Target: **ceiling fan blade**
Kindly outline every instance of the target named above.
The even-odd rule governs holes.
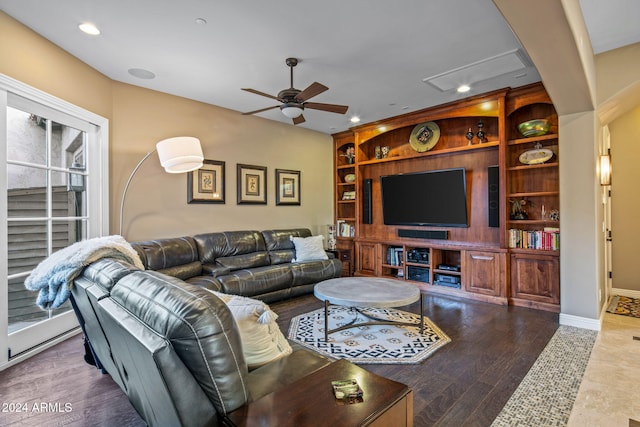
[[[314,82],[295,97],[295,100],[299,102],[303,102],[329,89],[329,88],[317,82]]]
[[[305,122],[305,119],[303,115],[301,115],[297,117],[292,119],[293,120],[293,124],[296,125]]]
[[[242,115],[249,115],[258,113],[269,110],[273,109],[278,108],[281,106],[279,105],[275,105],[277,106],[273,106],[257,110],[249,112],[242,113]]]
[[[259,95],[270,98],[275,100],[282,101],[278,97],[261,92],[254,89],[248,88],[242,88],[242,90]]]
[[[319,103],[309,102],[304,103],[304,107],[307,108],[319,110],[336,113],[342,114],[346,113],[349,107],[348,106],[332,104]]]

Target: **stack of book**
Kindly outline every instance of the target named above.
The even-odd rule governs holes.
[[[403,251],[402,247],[391,247],[391,246],[387,248],[387,265],[399,266],[403,264]]]
[[[336,227],[337,231],[339,237],[354,237],[355,233],[355,229],[354,225],[344,222],[346,221],[339,220]]]
[[[542,250],[559,250],[560,233],[559,228],[551,227],[546,227],[542,230],[536,230],[532,231],[517,229],[510,229],[508,236],[509,248],[535,249]]]

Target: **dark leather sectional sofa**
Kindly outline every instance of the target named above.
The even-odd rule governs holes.
[[[311,233],[309,229],[290,229],[286,230],[246,231],[233,231],[199,234],[192,237],[172,238],[132,243],[146,268],[179,278],[189,283],[200,285],[216,291],[259,299],[267,303],[313,292],[313,285],[320,281],[341,276],[341,262],[333,258],[301,263],[291,263],[295,256],[295,247],[290,237],[310,237]]]
[[[295,252],[289,236],[310,236],[309,230],[241,231],[203,234],[190,237],[133,243],[148,270],[140,270],[125,262],[113,259],[102,259],[86,267],[74,282],[71,300],[98,363],[124,391],[139,414],[151,426],[216,426],[225,424],[225,415],[330,363],[328,359],[295,345],[292,353],[251,371],[247,367],[237,326],[228,307],[209,290],[214,290],[272,301],[311,292],[316,281],[341,276],[341,263],[337,259],[292,263]]]

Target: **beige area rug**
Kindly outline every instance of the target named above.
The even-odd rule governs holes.
[[[343,358],[355,363],[366,364],[413,364],[420,363],[444,345],[450,342],[450,338],[429,319],[424,316],[424,332],[420,334],[419,315],[389,308],[360,308],[363,312],[379,319],[389,319],[402,322],[415,323],[416,326],[374,325],[367,325],[350,328],[330,334],[328,343],[324,338],[324,308],[294,317],[291,321],[288,338],[310,349],[314,350],[334,359]],[[358,315],[357,324],[371,320],[351,308],[339,306],[331,306],[329,310],[329,330],[349,323]]]

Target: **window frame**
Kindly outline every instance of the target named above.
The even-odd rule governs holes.
[[[23,98],[29,102],[39,104],[48,110],[54,110],[62,113],[65,117],[89,123],[95,127],[95,141],[86,147],[87,191],[87,238],[99,237],[109,234],[109,120],[106,118],[70,103],[5,75],[0,73],[0,145],[6,148],[0,153],[0,199],[7,201],[7,108],[9,104],[15,104],[16,97]],[[57,340],[53,339],[10,360],[6,350],[9,346],[8,319],[5,315],[0,317],[0,366],[2,370],[55,344],[66,336]],[[8,270],[7,261],[8,247],[7,238],[2,238],[0,244],[0,313],[8,313]],[[0,233],[5,237],[8,232],[8,221],[6,209],[0,211]]]

